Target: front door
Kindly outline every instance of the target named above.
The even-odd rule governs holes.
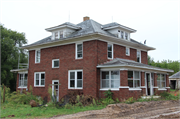
[[[53,99],[54,97],[56,101],[59,101],[59,80],[52,80],[52,93]]]
[[[146,73],[146,87],[147,95],[150,95],[150,85],[151,87],[150,82],[150,74],[148,73]]]

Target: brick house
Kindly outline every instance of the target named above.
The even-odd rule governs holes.
[[[33,94],[38,95],[43,97],[48,96],[48,86],[52,87],[53,91],[57,91],[57,100],[58,100],[70,91],[79,91],[86,95],[91,95],[95,97],[101,98],[105,97],[103,93],[109,89],[114,93],[113,98],[126,99],[130,97],[138,98],[143,95],[152,95],[160,93],[164,91],[169,91],[170,87],[169,86],[168,73],[174,71],[172,70],[159,68],[148,65],[148,59],[147,55],[149,50],[155,50],[155,48],[145,45],[130,38],[130,34],[137,31],[133,29],[116,23],[111,23],[103,25],[93,20],[89,19],[89,17],[84,17],[82,22],[76,25],[68,22],[54,27],[48,28],[45,30],[52,33],[52,35],[36,42],[32,44],[21,47],[23,49],[27,49],[29,52],[29,57],[28,68],[16,69],[10,70],[17,73],[17,90],[23,89],[28,91],[31,84],[33,88]],[[62,84],[60,85],[51,85],[49,84]]]

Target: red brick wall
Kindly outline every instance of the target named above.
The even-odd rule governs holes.
[[[114,44],[114,58],[119,58],[132,60],[136,61],[137,60],[136,56],[137,54],[136,51],[137,53],[136,49],[130,48],[130,56],[127,56],[126,53],[126,47]]]
[[[38,95],[44,97],[46,96],[50,98],[48,92],[49,83],[50,84],[52,84],[52,80],[59,80],[60,85],[59,88],[59,99],[65,95],[69,92],[73,90],[72,89],[68,89],[68,70],[84,69],[83,70],[83,89],[79,91],[82,92],[86,95],[91,95],[95,97],[101,97],[103,91],[99,91],[100,87],[100,69],[96,68],[97,64],[99,64],[103,63],[108,60],[107,57],[107,42],[99,41],[100,40],[96,40],[92,41],[89,41],[83,42],[83,59],[75,59],[75,44],[73,44],[58,46],[50,48],[41,49],[41,59],[40,63],[35,63],[35,50],[29,51],[29,61],[28,82],[28,90],[30,85],[33,87],[33,94]],[[136,62],[136,49],[130,49],[130,56],[126,56],[125,51],[125,47],[123,46],[118,45],[114,44],[114,58],[122,58],[126,59],[135,60]],[[121,98],[126,98],[134,96],[135,97],[139,96],[141,93],[141,91],[130,91],[127,89],[120,89],[120,91],[114,91],[114,98],[116,97],[120,99]],[[45,72],[45,87],[34,87],[34,73],[37,72]],[[127,71],[121,71],[120,75],[121,77],[121,86],[126,86],[128,85],[127,78]],[[52,68],[52,59],[59,59],[60,63],[60,67],[58,68]],[[142,61],[146,63],[148,61],[144,61],[147,59],[147,53],[142,51],[141,53]],[[18,80],[17,81],[17,87],[18,85]],[[18,78],[19,80],[18,76],[17,74],[17,80]],[[125,97],[123,96],[126,95]]]
[[[148,57],[147,52],[143,51],[141,51],[141,63],[146,64],[148,64]]]

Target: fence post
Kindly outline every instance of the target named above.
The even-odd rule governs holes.
[[[4,88],[3,97],[3,104],[5,101],[5,86],[4,84]]]

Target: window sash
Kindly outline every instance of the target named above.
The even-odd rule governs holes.
[[[166,86],[166,75],[164,74],[157,74],[158,78],[157,76],[157,86],[160,88],[165,88]]]
[[[19,74],[19,87],[27,87],[27,76],[26,75],[28,74],[25,73],[23,74]]]
[[[81,70],[77,70],[73,71],[69,71],[69,79],[68,77],[69,81],[69,84],[68,85],[69,89],[82,89],[83,87],[83,71]]]
[[[41,56],[40,50],[36,50],[36,63],[39,63],[40,61],[40,54]]]
[[[53,59],[52,62],[52,68],[59,68],[59,59]]]
[[[113,44],[108,44],[107,47],[107,54],[109,59],[112,59],[113,57]]]
[[[35,72],[35,80],[34,80],[35,81],[34,84],[35,86],[45,86],[45,73],[44,72]],[[42,75],[44,75],[42,78]],[[44,78],[43,78],[44,77]]]
[[[76,59],[79,59],[83,57],[83,44],[76,44]]]
[[[102,90],[104,87],[105,89],[108,88],[110,89],[119,88],[120,84],[120,74],[118,70],[116,71],[101,71],[101,86]],[[113,73],[115,74],[117,75],[113,75]]]
[[[140,71],[128,71],[128,73],[131,72],[133,72],[133,77],[130,78],[128,74],[128,86],[131,88],[140,88],[141,84],[141,80]],[[138,72],[138,76],[137,78],[137,74]],[[137,83],[138,82],[140,83]],[[131,83],[133,84],[130,84]]]
[[[130,55],[130,48],[127,48],[126,46],[126,55]]]

